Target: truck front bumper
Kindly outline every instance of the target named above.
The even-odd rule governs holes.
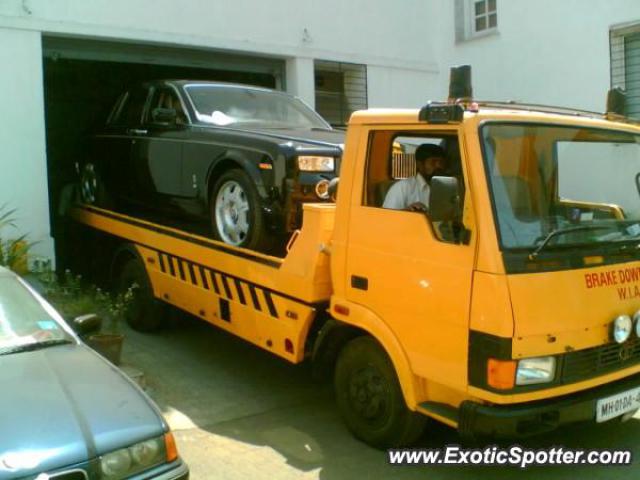
[[[590,389],[559,397],[520,404],[502,405],[492,405],[482,404],[472,401],[465,401],[460,405],[458,423],[458,429],[461,436],[469,438],[480,436],[518,438],[552,431],[563,425],[581,422],[596,422],[596,407],[598,400],[606,398],[635,388],[640,387],[640,373],[617,381]]]

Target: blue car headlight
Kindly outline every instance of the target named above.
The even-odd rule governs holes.
[[[100,458],[100,467],[103,478],[111,480],[119,480],[135,474],[166,461],[165,437],[158,437],[137,443],[131,446],[108,453],[104,455]]]

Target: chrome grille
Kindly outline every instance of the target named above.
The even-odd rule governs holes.
[[[46,478],[52,480],[88,480],[87,473],[83,470],[75,469],[73,470],[63,471],[54,473],[50,473]]]
[[[635,337],[621,344],[611,343],[588,349],[566,353],[563,360],[564,363],[562,371],[562,383],[567,383],[574,382],[590,378],[623,368],[629,367],[634,365],[640,363],[640,339]]]

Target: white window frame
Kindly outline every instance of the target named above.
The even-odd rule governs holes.
[[[482,14],[487,20],[487,28],[480,31],[476,31],[476,22],[475,5],[477,1],[484,1],[488,10],[489,0],[455,0],[455,19],[456,41],[461,42],[498,34],[498,23],[497,18],[499,9],[498,0],[496,0],[496,6],[495,10],[496,18],[496,27],[488,27],[489,11]]]
[[[469,0],[469,19],[471,23],[470,30],[473,36],[478,36],[483,35],[497,31],[497,13],[498,11],[497,0],[494,0],[496,4],[494,11],[489,11],[489,4],[490,0]],[[476,30],[476,20],[481,17],[485,17],[487,25],[485,29],[481,30],[480,31]],[[477,15],[475,9],[477,3],[484,2],[485,6],[485,11],[483,14]],[[495,12],[496,18],[496,26],[492,27],[489,27],[489,16]]]

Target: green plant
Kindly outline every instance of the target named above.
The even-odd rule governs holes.
[[[21,274],[28,273],[28,254],[33,244],[27,241],[27,234],[20,235],[16,238],[6,239],[3,236],[3,231],[9,228],[16,229],[15,218],[16,209],[9,209],[6,204],[0,205],[0,265],[4,266]]]
[[[81,315],[92,313],[99,315],[103,320],[103,333],[119,333],[121,322],[133,301],[137,285],[133,284],[124,292],[116,294],[111,294],[94,285],[86,285],[81,275],[75,275],[70,270],[66,270],[60,279],[51,269],[39,274],[39,279],[43,286],[43,293],[45,297],[61,314],[66,320],[70,321]]]
[[[107,294],[98,288],[95,289],[95,295],[96,303],[102,307],[104,314],[107,320],[107,325],[103,330],[112,333],[120,333],[120,322],[124,319],[128,309],[131,307],[135,294],[135,289],[138,288],[136,284],[132,284],[125,292],[120,292],[116,294]]]

